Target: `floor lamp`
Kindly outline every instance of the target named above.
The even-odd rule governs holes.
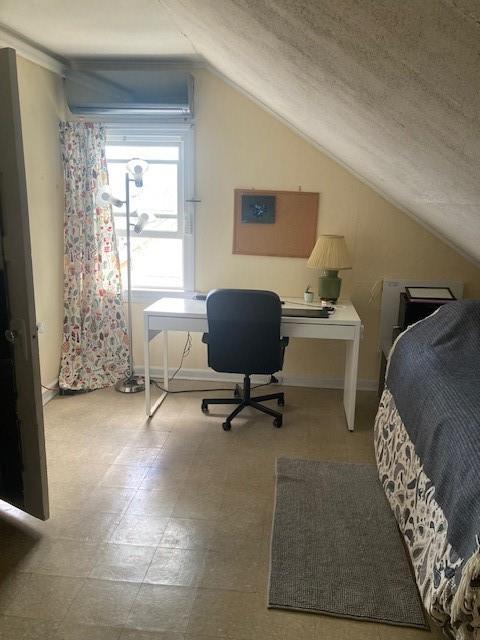
[[[105,207],[110,204],[115,207],[121,207],[125,204],[126,210],[127,265],[127,300],[129,352],[128,369],[127,377],[116,384],[114,389],[123,393],[135,393],[146,390],[143,377],[134,375],[131,297],[131,226],[136,234],[140,234],[148,220],[148,214],[142,213],[135,224],[130,221],[131,214],[130,199],[130,183],[134,182],[136,187],[143,188],[143,176],[148,167],[146,162],[136,157],[127,163],[127,170],[125,174],[125,201],[121,200],[112,195],[109,185],[101,186],[96,199],[97,205]]]

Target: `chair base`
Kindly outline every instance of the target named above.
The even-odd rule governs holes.
[[[277,400],[278,406],[284,406],[284,392],[251,397],[251,382],[249,376],[245,376],[244,381],[243,390],[237,385],[234,392],[235,398],[213,398],[203,399],[201,408],[204,413],[208,413],[208,408],[210,404],[216,404],[237,405],[236,407],[225,420],[222,426],[225,431],[231,430],[231,422],[245,407],[250,406],[260,411],[273,417],[273,425],[279,429],[282,425],[283,417],[281,413],[259,403],[270,400]]]

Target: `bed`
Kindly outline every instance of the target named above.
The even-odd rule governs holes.
[[[444,306],[431,316],[407,329],[396,341],[390,353],[385,385],[375,423],[375,450],[380,479],[405,541],[413,566],[418,587],[426,610],[450,636],[463,640],[480,638],[480,301],[456,301]]]

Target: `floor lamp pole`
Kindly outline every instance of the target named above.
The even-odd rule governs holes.
[[[125,202],[126,208],[126,227],[127,249],[127,313],[129,348],[128,371],[127,378],[119,382],[114,386],[116,390],[123,393],[134,393],[146,390],[145,389],[144,379],[134,375],[133,356],[133,341],[132,320],[131,297],[131,250],[130,221],[130,178],[128,172],[125,175],[125,188],[126,198]]]
[[[125,179],[126,203],[126,226],[127,248],[127,303],[128,325],[129,347],[129,367],[128,376],[130,379],[133,375],[133,347],[132,322],[131,299],[131,248],[130,225],[130,182],[128,174],[126,172]]]

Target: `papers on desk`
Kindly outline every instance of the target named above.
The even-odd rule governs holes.
[[[282,298],[282,304],[285,308],[285,306],[291,307],[295,309],[308,309],[306,308],[322,310],[323,309],[327,309],[329,318],[333,313],[334,315],[336,309],[346,308],[342,305],[338,305],[330,303],[329,304],[319,303],[314,302],[310,303],[295,299]]]

